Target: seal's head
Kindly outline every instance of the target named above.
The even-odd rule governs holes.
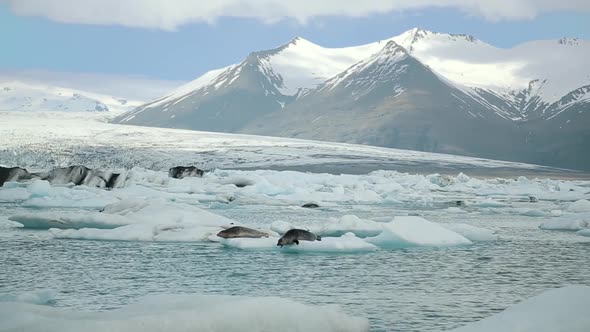
[[[278,240],[277,245],[278,246],[282,247],[286,245],[290,245],[294,243],[298,245],[299,245],[299,242],[297,238],[296,237],[294,238],[293,236],[285,235]]]

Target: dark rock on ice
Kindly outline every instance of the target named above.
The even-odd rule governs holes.
[[[18,167],[0,167],[0,188],[6,182],[17,181],[30,179],[34,176],[25,169]]]
[[[202,177],[204,173],[204,171],[193,166],[186,167],[184,166],[177,166],[169,169],[169,174],[168,172],[169,177],[180,179],[187,177]]]
[[[307,203],[301,206],[304,208],[319,208],[319,205],[314,203]]]

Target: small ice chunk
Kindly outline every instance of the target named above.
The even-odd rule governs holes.
[[[376,245],[380,247],[391,248],[400,248],[426,246],[426,247],[468,245],[473,243],[469,239],[440,225],[419,217],[407,216],[405,217],[395,217],[393,221],[384,225],[384,231],[378,236],[365,239],[368,242]]]
[[[329,223],[311,226],[309,231],[325,237],[336,237],[341,236],[347,233],[352,233],[361,238],[376,236],[380,234],[383,230],[383,223],[379,223],[371,220],[361,219],[354,215],[346,215],[338,220],[333,220]]]
[[[115,241],[143,241],[148,242],[152,241],[161,242],[198,242],[207,240],[209,236],[215,234],[221,230],[221,228],[183,224],[170,224],[166,225],[162,224],[154,226],[143,224],[134,224],[112,229],[83,228],[78,230],[72,229],[63,230],[53,228],[48,230],[54,238],[65,239],[90,240]]]
[[[550,212],[551,216],[555,217],[559,217],[563,215],[563,211],[561,210],[551,210]]]
[[[293,245],[285,246],[280,249],[285,251],[304,252],[333,253],[342,253],[344,252],[349,253],[373,251],[378,250],[378,247],[373,244],[367,242],[362,239],[357,237],[352,233],[347,233],[339,237],[323,237],[321,241],[300,241],[299,245]]]
[[[557,331],[578,332],[588,332],[590,325],[590,316],[587,311],[590,306],[590,286],[570,286],[561,288],[549,290],[536,296],[518,303],[495,315],[448,332],[487,332],[508,331],[531,332],[553,332]]]
[[[48,196],[51,189],[51,185],[48,181],[35,179],[31,184],[29,184],[27,188],[33,197],[41,197]]]
[[[486,198],[486,199],[470,204],[471,206],[483,208],[497,208],[504,207],[508,206],[508,204],[501,202],[495,200],[491,198]]]
[[[55,291],[44,289],[40,290],[13,295],[7,294],[0,294],[0,302],[14,302],[36,304],[41,305],[45,305],[54,301],[55,301],[57,293]]]
[[[57,212],[42,212],[38,213],[30,213],[11,216],[9,220],[17,222],[21,224],[26,228],[35,229],[48,229],[52,228],[67,229],[93,228],[100,229],[109,229],[127,225],[133,222],[133,221],[121,216],[103,213],[93,212],[88,212],[84,214],[79,213]]]
[[[10,188],[0,187],[0,202],[17,202],[26,200],[30,198],[31,194],[29,190],[25,188],[17,187]]]
[[[458,223],[449,223],[447,224],[440,224],[444,227],[463,236],[471,241],[476,242],[483,242],[496,241],[499,237],[491,230],[474,226],[468,224]]]
[[[519,214],[524,216],[535,217],[544,217],[546,216],[545,212],[540,210],[535,209],[521,208],[517,208],[519,209],[514,209],[515,212]]]
[[[585,199],[582,199],[570,204],[567,208],[568,211],[573,212],[590,212],[590,201],[589,201]]]
[[[588,222],[583,220],[564,217],[564,218],[555,219],[551,219],[546,221],[538,227],[545,230],[553,230],[574,231],[578,231],[590,226]]]
[[[468,212],[458,207],[449,207],[445,210],[450,213],[455,213],[459,214],[460,213],[466,213]]]
[[[590,237],[590,229],[583,229],[579,231],[578,230],[577,234],[580,235],[588,237]]]

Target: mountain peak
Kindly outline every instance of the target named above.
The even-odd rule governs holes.
[[[408,30],[397,36],[391,39],[404,47],[410,52],[414,52],[414,45],[422,41],[435,39],[439,40],[464,41],[471,43],[476,43],[480,41],[472,35],[462,34],[457,34],[441,33],[428,30],[420,28],[414,28],[409,30]]]
[[[579,39],[577,38],[565,37],[558,39],[558,44],[563,45],[574,46],[579,45]]]

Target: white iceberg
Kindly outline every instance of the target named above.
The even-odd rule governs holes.
[[[396,248],[419,247],[421,246],[432,247],[466,245],[473,244],[470,240],[463,236],[442,226],[441,224],[434,223],[420,217],[408,216],[403,217],[395,217],[393,221],[383,225],[383,232],[378,236],[365,239],[368,242],[384,248]]]
[[[361,332],[369,330],[368,319],[352,317],[344,313],[336,306],[312,306],[277,297],[253,297],[210,295],[160,295],[145,298],[134,304],[118,309],[99,312],[82,312],[70,309],[14,302],[0,302],[0,331],[55,332],[72,332],[76,331],[93,332],[111,331],[116,332],[154,332],[159,331],[179,332],[222,331],[227,332],[250,331],[312,331],[341,332]]]
[[[468,224],[458,223],[445,223],[440,225],[446,228],[463,236],[471,241],[476,242],[485,242],[496,241],[499,237],[491,230],[474,226]]]
[[[32,196],[37,197],[41,197],[50,195],[49,194],[51,189],[51,185],[48,181],[35,179],[27,186],[28,191],[30,192]]]
[[[226,246],[241,249],[254,249],[258,250],[262,249],[277,250],[288,252],[332,253],[351,253],[373,251],[378,250],[378,247],[359,238],[350,232],[339,237],[325,237],[320,241],[299,241],[299,245],[294,244],[282,247],[276,246],[280,237],[258,238],[243,238],[223,239],[219,238],[214,235],[208,238],[212,241],[219,242]]]
[[[85,228],[108,229],[116,228],[122,226],[132,223],[133,221],[122,216],[95,212],[80,213],[62,212],[41,212],[39,213],[30,213],[11,216],[9,220],[22,224],[24,228],[37,229],[48,229],[52,228],[63,229],[76,229]]]
[[[545,230],[552,230],[573,231],[577,231],[581,230],[590,226],[589,222],[582,219],[576,218],[572,216],[568,217],[565,217],[547,220],[538,227]]]
[[[352,233],[358,237],[364,238],[367,237],[373,237],[379,235],[383,230],[383,223],[376,222],[371,220],[361,219],[354,215],[346,215],[339,219],[332,219],[327,223],[310,226],[310,231],[319,235],[326,237],[336,237],[341,236],[347,233]]]
[[[577,332],[590,332],[590,315],[587,310],[590,306],[590,286],[570,286],[557,289],[553,289],[519,303],[495,315],[453,330],[449,332],[490,332],[507,331],[530,332],[554,332],[558,331]]]
[[[567,208],[568,211],[573,212],[590,212],[590,201],[589,201],[585,199],[582,199],[577,201],[570,204]]]
[[[117,219],[126,224],[115,228],[107,229],[96,227],[62,230],[54,228],[50,229],[51,234],[56,238],[95,240],[140,241],[161,241],[172,242],[203,241],[207,240],[208,236],[221,230],[233,224],[233,220],[218,215],[193,206],[156,199],[157,200],[135,200],[123,201],[107,206],[102,213],[94,213],[98,216]]]

